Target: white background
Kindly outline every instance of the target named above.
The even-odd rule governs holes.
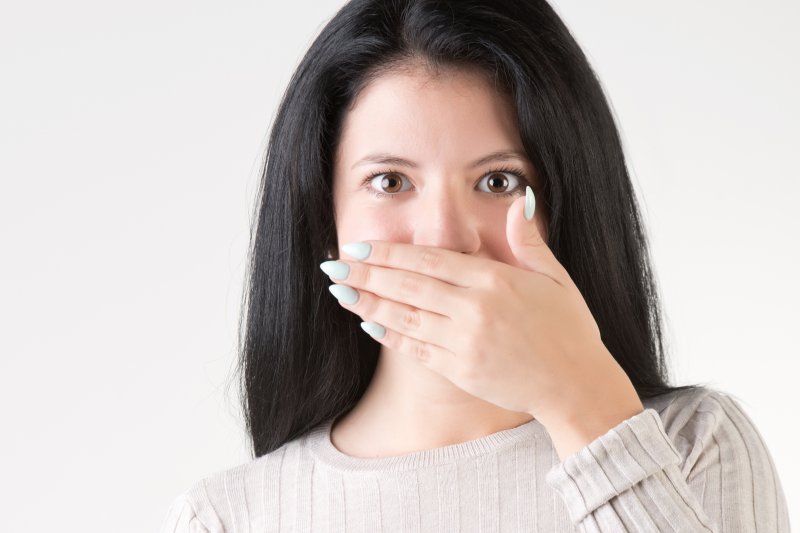
[[[0,442],[0,531],[61,530],[136,532],[156,530],[173,498],[201,477],[249,460],[235,386],[228,386],[233,368],[250,214],[268,128],[290,75],[312,40],[342,2],[162,1],[118,2],[50,0],[4,3],[0,20],[0,394],[3,430]],[[768,0],[757,3],[731,0],[662,2],[558,0],[555,6],[588,55],[612,101],[649,232],[666,312],[677,382],[702,381],[741,397],[773,453],[790,504],[800,501],[800,462],[797,458],[798,297],[798,83],[800,9],[797,2]],[[800,527],[797,507],[791,521]]]

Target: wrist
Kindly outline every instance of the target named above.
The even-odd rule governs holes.
[[[579,388],[579,392],[567,396],[556,409],[549,413],[540,413],[538,417],[547,430],[561,460],[576,452],[624,421],[644,411],[644,407],[634,387],[620,366],[617,371],[603,378],[595,379],[593,383]]]
[[[571,418],[563,418],[548,424],[544,423],[559,457],[562,461],[567,457],[580,450],[624,421],[644,411],[641,402],[633,402],[630,406],[613,411],[586,410],[583,415],[573,414]]]

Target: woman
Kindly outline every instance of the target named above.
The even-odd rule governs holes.
[[[241,359],[243,406],[256,459],[199,481],[173,502],[162,531],[673,531],[789,531],[786,503],[770,454],[752,421],[730,395],[702,386],[668,386],[657,295],[650,268],[645,236],[613,118],[596,76],[568,31],[546,1],[498,0],[420,1],[355,0],[344,6],[317,37],[292,78],[272,129],[254,232]]]

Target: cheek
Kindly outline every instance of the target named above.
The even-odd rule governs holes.
[[[342,216],[337,215],[336,224],[339,245],[364,240],[384,240],[398,242],[408,242],[413,232],[407,221],[399,209],[393,209],[385,206],[367,205],[354,202],[341,208]]]

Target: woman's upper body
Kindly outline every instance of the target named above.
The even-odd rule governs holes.
[[[753,425],[728,396],[707,390],[676,389],[668,384],[659,303],[643,225],[612,112],[593,69],[561,20],[545,0],[351,0],[326,24],[295,71],[274,120],[254,219],[240,359],[243,409],[256,460],[201,481],[175,502],[163,527],[167,531],[321,530],[572,530],[575,524],[592,531],[645,530],[787,530],[785,503],[769,454]],[[343,243],[361,241],[372,254],[326,264],[345,276],[322,275],[320,261],[339,250],[354,257]]]
[[[736,400],[724,392],[701,386],[644,400],[644,411],[624,421],[561,462],[543,425],[537,420],[462,443],[396,456],[373,458],[354,457],[340,452],[330,441],[331,420],[258,459],[203,478],[175,499],[162,524],[161,533],[304,531],[404,531],[408,532],[497,531],[684,531],[789,533],[787,504],[772,458],[757,428]]]

